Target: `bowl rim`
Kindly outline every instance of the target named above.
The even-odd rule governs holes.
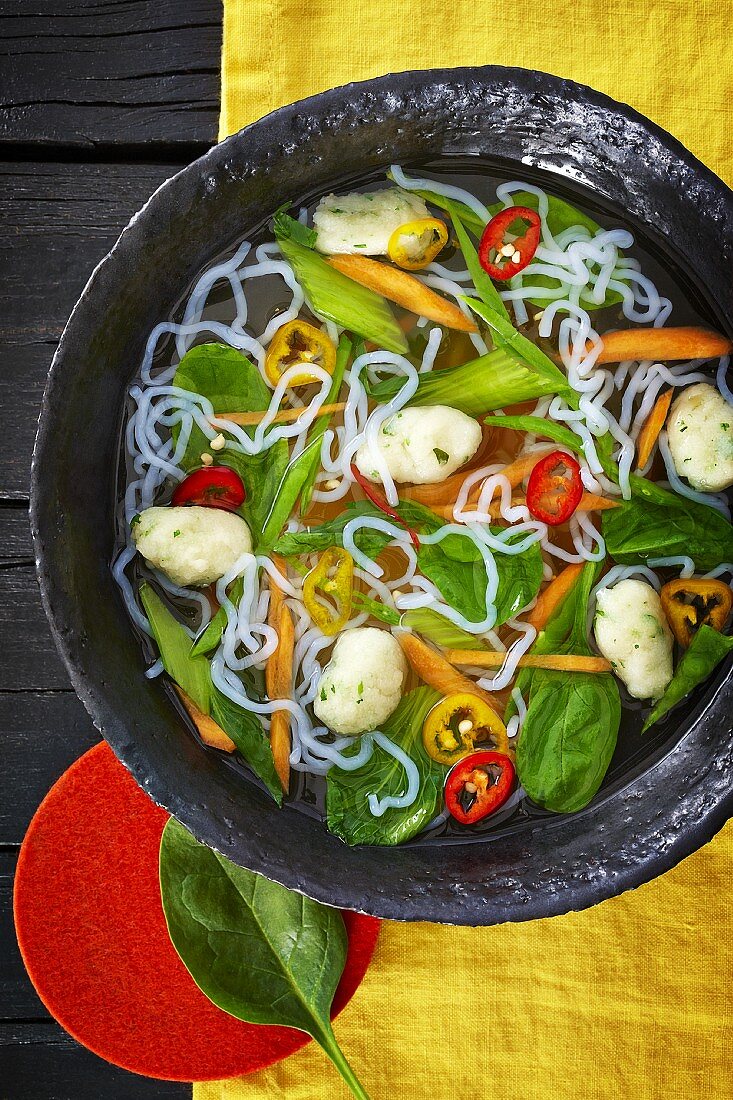
[[[400,920],[426,919],[442,923],[482,924],[533,919],[585,908],[656,877],[713,838],[733,812],[733,793],[725,788],[722,766],[712,773],[712,787],[703,788],[705,776],[695,775],[691,784],[695,807],[670,806],[663,825],[641,852],[617,853],[617,859],[589,860],[587,868],[574,856],[564,869],[573,890],[548,875],[547,890],[523,893],[521,881],[505,882],[518,891],[519,902],[509,907],[495,898],[481,898],[457,884],[442,892],[439,904],[429,882],[394,898],[349,882],[319,881],[318,876],[286,863],[272,864],[263,848],[228,847],[204,817],[191,814],[181,791],[146,775],[144,755],[124,731],[125,721],[112,711],[85,669],[56,606],[56,584],[47,553],[44,515],[49,504],[43,457],[52,444],[55,401],[73,332],[104,280],[114,277],[115,266],[137,236],[184,182],[222,164],[249,137],[300,114],[320,114],[348,97],[366,91],[377,93],[470,81],[489,84],[508,80],[528,90],[541,86],[623,116],[656,138],[666,150],[726,201],[733,215],[733,192],[678,140],[629,106],[581,84],[535,70],[491,65],[405,71],[342,85],[279,108],[226,138],[158,187],[122,231],[113,246],[94,268],[67,322],[52,361],[44,391],[31,467],[30,518],[41,598],[54,640],[74,687],[97,728],[152,799],[183,821],[201,840],[248,867],[327,904]],[[693,731],[699,743],[709,743],[716,733],[715,701],[733,699],[733,670],[697,713]],[[598,807],[586,815],[588,834],[601,834],[606,826]],[[639,792],[649,788],[656,764],[632,781]],[[679,743],[664,759],[684,763]],[[401,849],[368,849],[394,856]],[[344,848],[344,852],[361,853],[365,850]],[[534,828],[523,835],[527,840],[535,834]]]

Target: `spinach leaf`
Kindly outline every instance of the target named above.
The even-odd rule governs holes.
[[[656,704],[644,724],[641,732],[645,732],[655,723],[709,677],[720,662],[733,651],[733,637],[723,635],[704,623],[696,633],[690,646],[683,655],[671,681],[660,700]]]
[[[485,617],[486,571],[481,553],[469,537],[458,534],[451,534],[434,546],[423,543],[418,552],[418,568],[434,584],[449,604],[472,621],[480,621]],[[542,560],[539,545],[534,544],[520,555],[496,554],[495,559],[499,576],[496,604],[498,626],[532,601],[539,590],[542,578]],[[350,503],[340,517],[307,531],[283,535],[275,544],[275,551],[285,556],[315,551],[322,551],[333,545],[343,545],[343,529],[349,521],[359,516],[381,517],[382,513],[369,502]],[[445,524],[429,509],[413,501],[403,500],[396,509],[405,521],[421,533],[435,533]],[[363,529],[354,536],[357,547],[372,558],[376,558],[390,540],[390,535],[374,530]],[[512,536],[511,541],[521,540],[525,535]]]
[[[649,558],[667,556],[690,556],[699,571],[709,571],[724,562],[733,560],[733,527],[719,512],[708,506],[678,495],[637,475],[630,475],[632,497],[618,507],[602,512],[602,531],[609,554],[619,563],[630,564],[645,563]]]
[[[172,384],[208,398],[216,411],[263,411],[268,408],[272,395],[256,367],[238,351],[222,344],[211,343],[197,346],[188,351],[179,364]],[[257,543],[287,468],[289,456],[286,440],[279,440],[267,450],[253,457],[228,448],[219,453],[221,463],[232,467],[242,479],[247,493],[241,511],[251,530],[254,542]],[[185,470],[200,467],[201,454],[209,449],[209,442],[198,426],[194,423],[181,465]],[[173,434],[176,439],[180,430],[176,427]],[[248,434],[253,435],[255,429],[248,429]],[[233,438],[224,431],[225,438]]]
[[[140,588],[140,596],[166,671],[173,681],[187,693],[202,712],[212,717],[231,738],[245,761],[263,782],[279,806],[282,802],[282,789],[275,767],[269,740],[257,716],[232,703],[212,682],[209,660],[201,653],[193,654],[189,635],[167,608],[149,585],[145,584]]]
[[[274,218],[275,237],[282,255],[292,268],[308,299],[310,305],[318,316],[332,321],[351,332],[376,343],[380,347],[402,355],[408,350],[407,341],[388,303],[384,297],[354,281],[333,267],[317,252],[302,243],[301,228],[296,221],[280,211]]]
[[[517,747],[517,771],[523,787],[537,804],[555,812],[575,812],[588,804],[598,790],[612,758],[620,724],[621,706],[617,683],[611,674],[562,673],[536,669],[524,686],[529,689],[528,710]],[[592,654],[587,637],[587,609],[591,590],[599,571],[598,564],[588,563],[569,595],[533,648],[533,652]]]
[[[481,621],[486,616],[486,570],[482,555],[470,538],[456,534],[450,535],[435,545],[422,544],[418,554],[418,565],[421,572],[434,583],[447,603],[473,622]],[[495,604],[497,613],[496,626],[500,625],[530,603],[539,591],[543,575],[542,557],[539,544],[535,543],[522,553],[515,555],[496,554],[494,558],[498,572],[499,582]],[[522,540],[525,536],[521,534],[510,538],[510,544]]]
[[[410,839],[429,823],[439,810],[445,776],[445,768],[430,758],[424,750],[421,737],[422,727],[428,712],[440,698],[439,692],[421,686],[405,695],[394,713],[381,727],[382,732],[416,763],[420,776],[420,790],[414,803],[406,808],[391,807],[380,817],[374,817],[369,810],[368,796],[375,793],[380,800],[389,795],[395,797],[404,793],[406,783],[403,765],[376,743],[370,761],[353,771],[345,771],[333,766],[327,774],[327,822],[329,830],[350,845],[366,844],[388,846],[396,845]]]
[[[340,912],[287,889],[227,860],[224,856],[200,844],[172,817],[167,823],[161,839],[159,872],[162,903],[172,944],[193,979],[208,999],[231,1016],[252,1023],[293,1027],[312,1036],[332,1060],[355,1097],[369,1100],[337,1043],[330,1022],[331,1003],[345,964],[348,940]]]

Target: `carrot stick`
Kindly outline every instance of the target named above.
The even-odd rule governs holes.
[[[667,417],[673,394],[673,390],[669,390],[658,398],[652,410],[640,431],[637,441],[637,468],[642,469],[647,463]]]
[[[175,689],[185,708],[196,727],[203,742],[207,745],[230,753],[235,751],[236,745],[221,727],[209,716],[202,712],[188,695],[178,685],[174,685]]]
[[[543,629],[558,606],[565,598],[578,578],[584,567],[583,563],[574,563],[566,566],[550,583],[540,595],[535,606],[527,617],[527,621],[539,632]]]
[[[224,419],[241,426],[257,426],[264,418],[268,410],[252,412],[215,412],[213,419]],[[273,419],[272,423],[283,423],[295,421],[306,411],[306,407],[280,410]],[[343,411],[346,403],[338,402],[321,406],[318,415]]]
[[[413,500],[426,505],[452,506],[469,471],[464,470],[450,476],[442,482],[434,484],[414,485],[400,490],[400,497]],[[521,456],[506,466],[499,472],[509,480],[510,488],[516,488],[531,471],[538,461],[553,451],[553,447],[548,447]],[[475,501],[479,497],[480,483],[474,487],[469,495],[469,501]]]
[[[467,332],[477,332],[477,326],[456,305],[429,288],[417,278],[399,269],[363,256],[347,254],[340,254],[328,258],[327,262],[348,277],[420,316],[424,316],[447,327]]]
[[[576,511],[584,512],[609,510],[620,506],[620,501],[614,498],[601,496],[588,492],[584,492],[578,505]]]
[[[563,671],[594,673],[605,673],[611,671],[611,663],[603,657],[583,656],[573,654],[559,655],[526,654],[518,659],[517,664],[519,668],[536,668]],[[447,650],[445,656],[452,664],[465,665],[489,669],[500,668],[506,658],[506,653],[486,650]]]
[[[265,669],[266,690],[269,700],[292,697],[292,666],[294,642],[294,628],[291,614],[284,602],[284,592],[275,580],[270,578],[270,602],[268,610],[268,623],[278,634],[278,647],[267,661]],[[271,716],[270,740],[276,769],[284,791],[288,792],[290,771],[289,758],[291,749],[290,728],[290,713],[285,710],[275,710]],[[273,553],[272,561],[281,573],[286,574],[285,560]]]
[[[596,362],[601,364],[622,362],[628,360],[637,361],[653,359],[663,361],[718,357],[733,351],[733,342],[723,335],[708,329],[690,326],[674,328],[655,328],[619,330],[603,336],[601,352]]]
[[[455,669],[451,663],[431,648],[414,634],[402,633],[398,635],[398,640],[409,663],[418,676],[427,684],[446,695],[458,692],[467,692],[480,698],[494,711],[494,704],[491,695]]]

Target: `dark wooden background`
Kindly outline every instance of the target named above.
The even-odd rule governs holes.
[[[222,11],[220,0],[0,0],[0,306],[0,807],[0,1100],[131,1100],[190,1096],[191,1086],[150,1081],[114,1068],[77,1045],[49,1016],[26,977],[15,942],[12,920],[12,876],[19,845],[37,804],[65,768],[98,739],[92,723],[71,689],[49,634],[36,583],[27,516],[30,459],[40,401],[50,361],[66,319],[87,278],[132,215],[158,184],[206,150],[217,138]]]

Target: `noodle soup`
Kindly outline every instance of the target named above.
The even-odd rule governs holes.
[[[589,213],[527,180],[511,181],[444,163],[420,174],[393,166],[389,177],[349,186],[275,219],[204,272],[173,315],[151,332],[139,377],[131,388],[120,473],[119,553],[112,567],[149,660],[146,675],[165,677],[188,725],[211,751],[324,823],[349,844],[464,841],[514,830],[525,818],[578,811],[665,751],[674,730],[664,716],[696,687],[684,655],[692,649],[710,674],[726,650],[732,544],[724,490],[731,483],[725,374],[730,346],[697,312],[695,295],[613,218]]]

